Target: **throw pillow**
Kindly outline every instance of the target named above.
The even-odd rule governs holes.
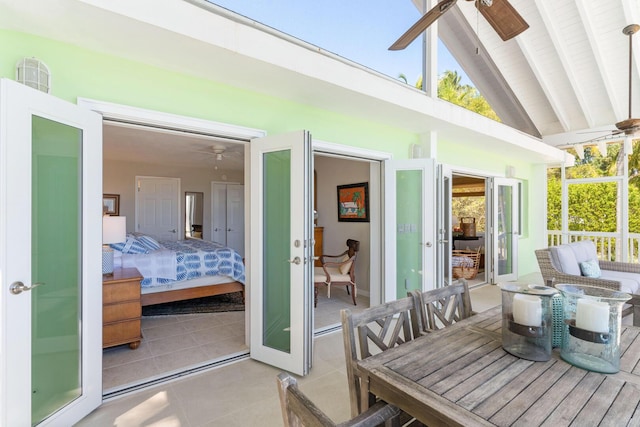
[[[351,267],[352,262],[348,262],[346,263],[341,265],[339,268],[341,274],[348,274]],[[341,261],[342,262],[349,260],[349,259],[348,255],[345,255]]]
[[[108,245],[115,250],[127,254],[146,254],[150,252],[142,243],[137,240],[135,236],[128,234],[125,242],[114,244]]]
[[[601,271],[597,260],[590,260],[588,261],[584,261],[579,264],[582,275],[586,277],[597,278],[601,277]]]

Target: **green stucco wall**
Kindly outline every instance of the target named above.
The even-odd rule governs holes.
[[[78,97],[82,97],[265,130],[269,135],[304,129],[309,130],[316,139],[392,153],[395,159],[409,158],[411,144],[420,143],[420,135],[398,128],[356,117],[348,116],[192,76],[154,67],[141,63],[18,32],[0,30],[0,77],[15,78],[15,65],[21,58],[33,56],[46,63],[52,73],[51,90],[52,95],[75,103]],[[437,162],[494,174],[503,174],[507,165],[514,166],[517,171],[516,177],[525,180],[529,189],[543,187],[545,175],[534,171],[534,166],[523,161],[515,161],[489,147],[476,146],[466,141],[441,141],[438,146]],[[526,274],[538,270],[531,249],[542,245],[543,240],[528,242],[526,235],[520,242],[519,272]],[[529,236],[543,235],[546,222],[540,218],[526,223]],[[544,195],[531,190],[525,203],[544,204]],[[530,185],[537,180],[538,185]]]

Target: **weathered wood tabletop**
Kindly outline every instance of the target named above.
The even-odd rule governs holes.
[[[526,426],[544,425],[549,426],[615,426],[640,425],[640,327],[623,326],[621,336],[621,371],[615,374],[601,374],[574,367],[561,359],[559,349],[554,349],[551,361],[535,362],[518,358],[504,351],[501,345],[501,308],[497,307],[359,362],[360,368],[368,376],[369,390],[382,399],[399,407],[429,426],[473,426],[477,425]]]

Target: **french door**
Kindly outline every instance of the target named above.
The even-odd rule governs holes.
[[[451,262],[453,242],[452,237],[452,171],[447,165],[437,164],[437,172],[436,195],[437,196],[436,205],[437,222],[436,227],[437,238],[436,255],[436,287],[450,285],[452,280],[452,269]]]
[[[247,240],[250,256],[248,260],[250,313],[251,357],[255,359],[299,375],[307,375],[312,363],[313,289],[312,277],[313,267],[313,236],[312,177],[313,165],[311,139],[307,132],[302,131],[288,134],[254,139],[249,145],[249,167],[245,168],[245,182],[251,182],[249,210],[251,241]]]
[[[506,178],[491,178],[491,196],[492,216],[491,220],[493,265],[492,272],[492,283],[517,280],[518,276],[517,262],[519,229],[519,202],[520,198],[519,191],[519,184],[517,180]]]
[[[385,172],[385,238],[384,251],[385,273],[385,301],[391,301],[405,297],[410,290],[430,290],[436,288],[436,251],[437,247],[436,230],[436,207],[433,203],[436,199],[435,183],[436,172],[434,159],[413,159],[411,160],[388,160],[384,162]]]
[[[102,399],[101,253],[102,181],[102,119],[95,113],[7,79],[0,79],[0,272],[0,426],[73,425],[100,404]]]

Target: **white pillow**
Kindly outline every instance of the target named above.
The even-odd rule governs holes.
[[[348,274],[351,267],[352,262],[348,262],[348,263],[341,265],[339,268],[341,274]],[[345,261],[349,260],[349,257],[346,253],[341,261],[341,262],[345,262]]]

